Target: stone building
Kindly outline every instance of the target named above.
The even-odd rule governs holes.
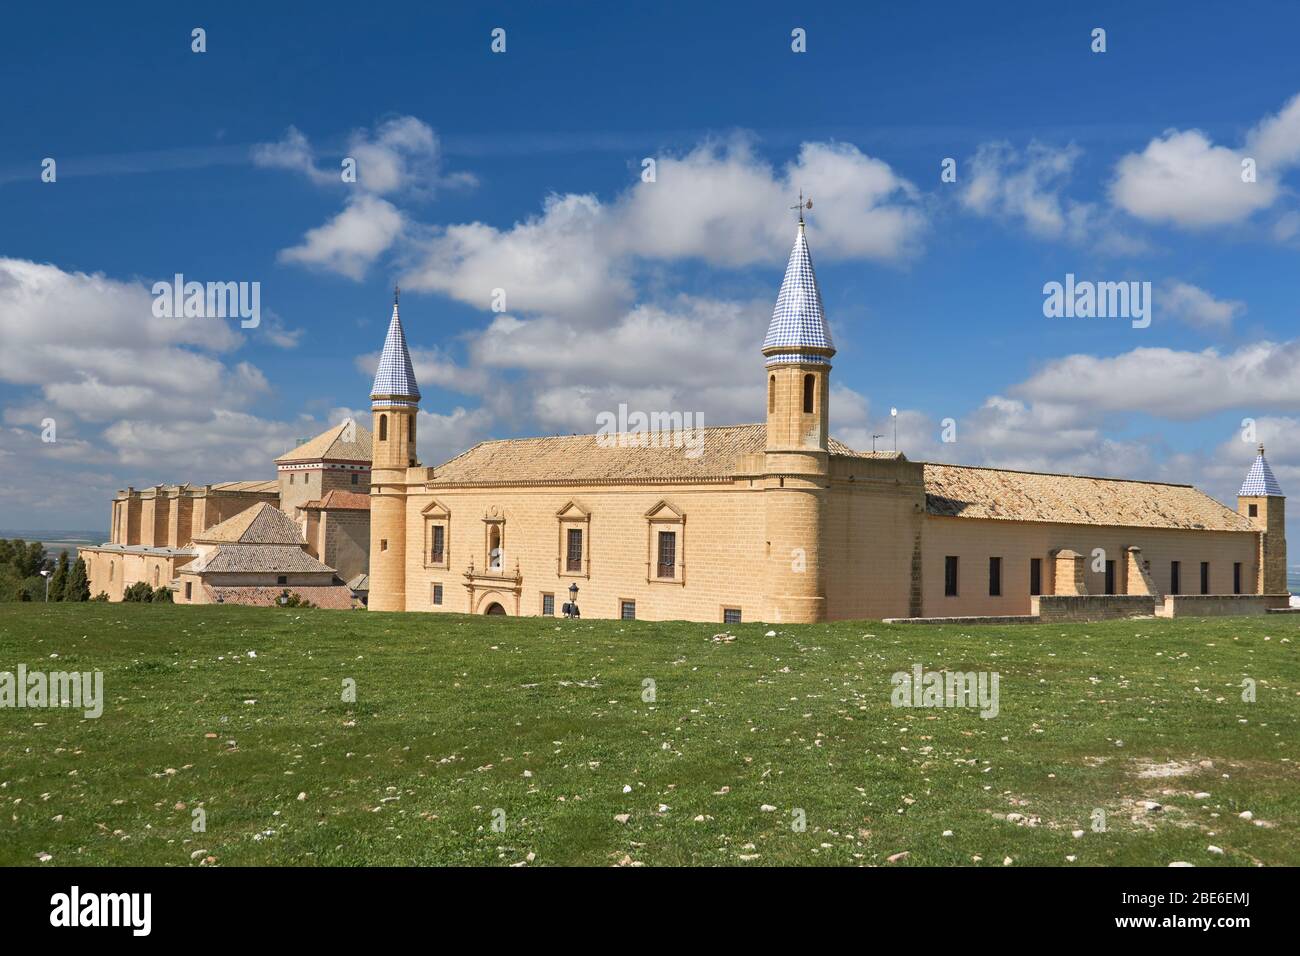
[[[765,422],[699,430],[484,441],[439,466],[424,466],[417,459],[418,390],[396,302],[372,390],[373,456],[371,476],[370,609],[544,616],[558,614],[575,584],[583,617],[801,622],[851,618],[1009,616],[1059,617],[1165,613],[1244,613],[1286,604],[1284,499],[1260,449],[1234,511],[1188,485],[913,462],[897,452],[856,452],[829,436],[832,343],[801,220],[762,352],[766,397]]]
[[[279,509],[297,526],[308,556],[323,564],[350,586],[357,597],[363,600],[369,556],[370,431],[348,419],[275,459],[277,479],[227,482],[208,485],[161,485],[145,489],[129,488],[118,493],[111,504],[110,540],[99,546],[79,549],[86,562],[91,594],[106,593],[111,601],[120,601],[125,590],[139,581],[180,591],[179,573],[200,554],[196,544],[212,529],[263,504]],[[291,563],[295,568],[303,563],[295,558]]]

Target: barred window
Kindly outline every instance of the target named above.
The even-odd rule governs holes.
[[[620,613],[621,620],[633,620],[636,618],[635,605],[635,601],[626,600],[621,602]]]
[[[443,605],[443,586],[438,583],[432,584],[431,603],[435,605]]]
[[[675,577],[676,532],[670,531],[660,531],[659,536],[657,577],[670,579]]]
[[[431,563],[441,563],[444,561],[445,549],[445,527],[441,525],[433,525],[432,530]]]
[[[542,615],[547,616],[553,616],[555,612],[554,609],[554,595],[551,593],[544,593],[542,596]]]
[[[580,573],[582,569],[583,547],[583,533],[581,529],[569,528],[567,538],[566,571]]]
[[[738,608],[725,608],[723,612],[723,624],[740,624],[742,619],[741,610]]]

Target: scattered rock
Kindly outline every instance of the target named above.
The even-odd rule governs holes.
[[[887,857],[887,862],[891,863],[895,863],[906,858],[910,855],[910,851],[902,851]]]
[[[1076,839],[1081,838],[1085,835],[1085,831],[1081,829],[1076,829],[1071,832],[1072,837]]]
[[[1224,850],[1216,845],[1210,845],[1206,848],[1208,852],[1218,855],[1224,855]]]
[[[614,817],[615,821],[621,824],[626,824],[630,818],[630,814],[626,813],[616,814]]]
[[[1173,861],[1168,864],[1168,867],[1173,868],[1194,867],[1193,863],[1182,861]]]
[[[1249,821],[1253,819],[1253,815],[1252,811],[1247,810],[1242,812],[1238,815],[1240,819],[1244,820]]]
[[[768,804],[763,804],[760,808],[761,812],[769,813],[770,812],[775,812],[776,808],[775,806]]]

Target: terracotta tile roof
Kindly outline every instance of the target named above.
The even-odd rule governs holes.
[[[276,479],[269,480],[256,480],[223,482],[211,485],[212,491],[279,494],[279,484]]]
[[[238,542],[248,544],[279,544],[300,546],[306,543],[299,528],[285,513],[265,502],[261,502],[202,532],[193,539],[198,543],[223,543]]]
[[[223,586],[203,585],[210,601],[216,603],[218,597],[222,597],[223,603],[254,606],[275,606],[281,593],[286,590],[299,595],[318,607],[328,609],[352,609],[352,599],[350,591],[345,586],[298,586],[294,587],[246,586]]]
[[[333,461],[372,462],[373,442],[372,433],[360,424],[350,420],[346,420],[276,458],[276,462],[329,460]]]
[[[923,464],[928,514],[941,516],[1092,525],[1242,531],[1252,531],[1249,520],[1190,485],[1182,485],[927,463]]]
[[[433,469],[432,485],[499,483],[629,481],[646,480],[669,481],[715,480],[732,478],[742,456],[763,451],[766,443],[766,426],[762,423],[704,428],[702,446],[689,429],[685,433],[578,435],[484,441]],[[832,437],[828,443],[832,455],[859,455]],[[658,436],[663,447],[651,447],[650,442]]]
[[[371,502],[369,494],[336,489],[328,492],[323,499],[316,499],[307,502],[300,507],[307,510],[370,510]]]
[[[299,547],[291,545],[227,544],[215,549],[206,556],[184,570],[195,573],[219,572],[268,573],[332,573],[333,569],[319,561]]]

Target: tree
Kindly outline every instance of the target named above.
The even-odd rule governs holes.
[[[63,596],[64,601],[89,601],[90,595],[86,566],[83,558],[79,557],[72,566],[68,577]]]
[[[64,601],[69,575],[69,553],[65,550],[60,553],[56,569],[51,577],[49,593],[49,601]]]

